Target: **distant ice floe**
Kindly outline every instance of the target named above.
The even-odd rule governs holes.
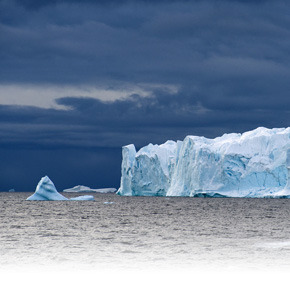
[[[269,198],[290,198],[290,127],[269,129],[261,127],[242,134],[233,133],[212,139],[196,136],[188,136],[182,141],[169,141],[160,145],[150,144],[142,148],[137,153],[134,144],[124,146],[122,151],[121,184],[117,194],[122,195],[130,195],[188,196],[223,197],[246,197]]]
[[[107,193],[113,193],[117,191],[117,189],[115,188],[108,188],[92,189],[89,187],[81,185],[77,185],[72,188],[62,190],[64,191],[62,192],[73,193],[90,192]]]
[[[94,197],[90,195],[86,195],[82,196],[71,198],[69,200],[84,201],[94,200]]]
[[[9,189],[8,193],[9,192],[15,192],[15,189]]]
[[[27,198],[27,200],[36,200],[41,201],[46,200],[55,201],[60,200],[58,201],[65,200],[94,200],[94,196],[88,195],[72,198],[69,199],[62,195],[57,191],[55,186],[53,182],[50,180],[48,176],[44,176],[46,177],[41,178],[36,188],[36,190],[34,194]]]

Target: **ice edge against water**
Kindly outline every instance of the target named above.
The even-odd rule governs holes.
[[[136,152],[135,146],[132,144],[122,147],[121,185],[117,193],[121,195],[149,195],[172,196],[200,196],[223,197],[255,197],[290,198],[290,127],[269,129],[261,127],[241,134],[233,133],[212,139],[196,136],[188,136],[182,141],[169,141],[160,145],[149,144]]]

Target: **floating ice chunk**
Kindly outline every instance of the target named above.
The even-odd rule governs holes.
[[[62,195],[56,190],[55,186],[48,176],[44,176],[46,177],[41,178],[36,188],[36,190],[34,194],[27,198],[27,200],[68,200],[67,198]]]
[[[70,198],[70,200],[81,201],[94,201],[94,196],[90,195],[83,195],[85,196],[73,197],[75,198]]]
[[[36,200],[40,201],[41,200],[48,200],[52,201],[61,200],[94,200],[94,196],[82,196],[69,199],[62,195],[57,191],[55,186],[48,176],[44,176],[46,177],[41,178],[36,188],[36,190],[34,194],[27,198],[27,200]]]
[[[15,189],[9,189],[8,193],[9,192],[15,192]]]
[[[104,204],[113,204],[115,202],[104,202]]]

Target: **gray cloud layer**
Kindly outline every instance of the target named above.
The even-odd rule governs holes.
[[[89,172],[93,167],[89,161],[94,151],[117,148],[128,143],[135,143],[140,147],[150,142],[159,143],[169,139],[180,139],[189,134],[203,135],[213,137],[231,131],[240,132],[260,126],[273,127],[289,127],[290,55],[290,21],[288,13],[290,5],[287,1],[70,1],[2,1],[0,7],[0,84],[35,85],[72,85],[105,86],[116,90],[127,86],[160,84],[177,86],[178,92],[170,94],[156,87],[148,99],[137,95],[114,102],[104,102],[84,96],[59,98],[58,103],[71,108],[71,110],[59,110],[0,105],[0,147],[13,153],[26,149],[24,163],[33,151],[50,150],[72,150],[87,151],[85,162]],[[120,159],[113,162],[108,152],[107,159],[114,176],[114,185],[118,183]],[[49,170],[61,181],[61,174],[56,173],[58,164],[63,161],[60,154],[55,166],[51,165]],[[91,176],[83,181],[90,183],[93,178],[100,184],[101,178]],[[22,181],[23,186],[29,187],[31,183]]]

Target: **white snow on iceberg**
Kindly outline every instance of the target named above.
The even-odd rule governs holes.
[[[92,189],[89,187],[81,185],[78,185],[68,189],[63,190],[63,192],[73,193],[88,192],[108,193],[113,193],[117,191],[117,189],[115,188],[108,188]]]
[[[134,145],[123,146],[123,152],[121,184],[117,194],[124,195],[146,195],[181,196],[199,196],[203,195],[211,196],[246,197],[285,197],[289,194],[289,184],[290,165],[287,160],[287,152],[290,148],[290,128],[269,129],[261,127],[242,134],[231,133],[212,139],[195,136],[187,136],[183,142],[168,141],[161,145],[148,145],[136,152]]]
[[[37,201],[44,200],[48,200],[52,201],[61,200],[94,200],[94,196],[83,196],[69,199],[62,195],[57,191],[55,186],[48,176],[44,176],[46,177],[41,178],[36,188],[36,190],[34,194],[27,198],[27,200],[39,200]]]

